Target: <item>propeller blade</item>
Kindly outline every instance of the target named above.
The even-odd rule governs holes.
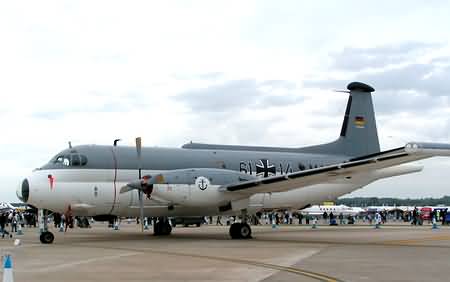
[[[136,140],[136,149],[138,161],[138,168],[140,173],[141,173],[140,170],[142,169],[141,166],[142,166],[141,161],[141,155],[142,145],[142,141],[141,137],[137,137]],[[141,175],[139,175],[139,180],[141,177]]]
[[[121,187],[120,192],[120,194],[126,193],[135,189],[137,188],[133,187],[132,187],[128,185],[124,185],[126,186]]]
[[[135,141],[136,141],[136,149],[138,161],[138,168],[139,180],[141,181],[142,175],[142,161],[141,157],[142,145],[142,141],[141,137],[137,137]],[[143,190],[142,192],[143,186],[141,182],[141,187],[142,188],[138,190],[139,199],[140,211],[140,215],[141,231],[144,232],[144,203]]]
[[[133,190],[136,190],[149,191],[145,193],[151,193],[153,189],[153,184],[154,183],[150,182],[151,177],[152,179],[151,175],[144,175],[141,180],[129,183],[121,187],[120,192],[121,194],[126,193]]]
[[[141,190],[139,190],[139,201],[140,211],[140,215],[141,231],[144,232],[144,202],[143,191]]]

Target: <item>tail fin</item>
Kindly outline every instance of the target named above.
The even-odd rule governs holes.
[[[372,100],[371,93],[375,91],[371,86],[360,82],[352,82],[347,87],[350,93],[341,130],[340,137],[335,141],[330,143],[307,147],[299,149],[300,152],[342,155],[352,156],[354,157],[372,154],[380,151],[375,117]]]

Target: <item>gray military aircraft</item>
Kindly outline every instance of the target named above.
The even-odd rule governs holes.
[[[300,148],[290,148],[222,145],[190,143],[178,148],[141,148],[141,138],[136,138],[136,147],[118,146],[86,145],[71,147],[55,155],[47,164],[37,169],[18,186],[17,195],[24,202],[39,208],[62,213],[70,210],[74,215],[92,216],[97,220],[108,220],[117,216],[140,216],[142,224],[144,216],[158,218],[153,226],[155,236],[171,234],[171,227],[167,218],[177,216],[241,215],[243,221],[232,223],[229,232],[231,237],[237,239],[251,238],[251,229],[246,220],[246,215],[263,209],[280,208],[300,209],[310,204],[331,200],[360,188],[378,179],[420,171],[422,167],[402,164],[435,156],[450,156],[450,144],[425,143],[411,142],[402,147],[381,152],[379,144],[371,94],[374,90],[370,85],[353,81],[348,86],[349,97],[339,138],[335,142]],[[55,237],[47,229],[40,237],[42,243],[52,243]]]

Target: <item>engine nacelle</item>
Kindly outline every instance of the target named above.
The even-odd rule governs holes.
[[[219,188],[224,185],[251,180],[256,177],[234,171],[222,169],[215,169],[197,168],[193,169],[174,170],[153,176],[150,183],[154,186],[151,194],[154,199],[159,199],[167,201],[175,205],[177,204],[187,206],[214,206],[226,204],[240,196],[235,193],[231,193],[220,191]]]

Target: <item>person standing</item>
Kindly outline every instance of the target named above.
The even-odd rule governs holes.
[[[448,213],[447,209],[444,209],[442,212],[442,225],[445,225],[446,223],[447,211]]]
[[[7,215],[5,213],[1,213],[3,214],[0,214],[0,231],[2,235],[2,238],[4,238],[5,234],[8,235],[10,235],[11,238],[12,236],[6,229],[6,223],[8,219]]]
[[[220,226],[224,225],[221,223],[221,217],[222,216],[218,215],[216,221],[216,225],[220,225]]]
[[[18,216],[15,212],[12,213],[11,222],[11,233],[16,232],[17,232]]]
[[[418,221],[417,223],[418,215],[418,211],[416,207],[415,207],[413,211],[413,216],[412,214],[413,220],[413,225],[417,225]]]
[[[69,206],[64,216],[65,220],[65,231],[66,233],[68,228],[73,228],[73,217],[72,213],[71,206]]]
[[[332,225],[336,225],[336,222],[335,217],[333,213],[334,212],[330,212],[329,219],[330,220],[329,224]]]
[[[328,217],[328,216],[327,212],[325,211],[323,214],[323,219],[326,224]]]

